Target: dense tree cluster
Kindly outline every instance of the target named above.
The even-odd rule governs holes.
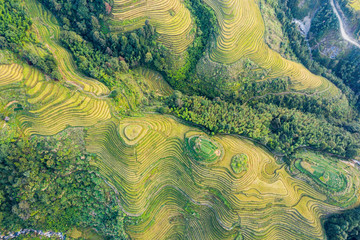
[[[315,41],[314,42],[310,44],[313,45],[322,37],[331,29],[335,31],[339,31],[339,24],[335,14],[331,6],[330,2],[325,2],[321,4],[320,8],[317,13],[312,20],[311,25],[310,31],[311,37],[311,41]]]
[[[118,35],[114,34],[110,34],[109,41],[109,47],[107,50],[107,54],[117,56],[125,59],[125,61],[129,63],[130,67],[135,67],[141,65],[147,65],[151,67],[155,67],[158,71],[166,71],[168,67],[168,59],[170,55],[170,51],[164,45],[157,41],[158,35],[153,25],[151,25],[149,21],[146,21],[144,26],[140,28],[135,31]]]
[[[24,60],[30,65],[34,65],[32,66],[36,67],[46,74],[47,74],[53,78],[53,79],[58,80],[62,78],[62,77],[58,69],[57,63],[52,53],[49,53],[42,57],[37,54],[27,50],[22,50],[21,52],[23,60]]]
[[[331,123],[337,125],[342,126],[348,124],[353,121],[357,119],[357,113],[351,109],[348,105],[343,103],[346,98],[344,95],[340,98],[328,99],[324,98],[320,95],[304,94],[278,94],[266,94],[258,98],[254,98],[247,103],[252,106],[257,105],[259,102],[267,104],[273,104],[283,108],[296,109],[302,112],[316,114],[318,118],[321,116]],[[360,126],[359,123],[354,122],[353,124]]]
[[[130,67],[134,67],[145,64],[154,67],[158,70],[163,71],[167,69],[168,63],[167,58],[170,54],[169,50],[157,41],[157,36],[155,28],[147,20],[144,24],[144,26],[132,32],[121,34],[110,33],[108,24],[105,17],[110,13],[111,7],[108,2],[101,0],[41,0],[41,2],[51,10],[57,17],[65,30],[72,30],[94,45],[96,50],[111,57],[123,58]]]
[[[357,155],[357,140],[353,135],[341,128],[335,126],[329,123],[324,119],[317,118],[315,114],[304,113],[295,109],[290,109],[279,107],[273,104],[265,104],[261,103],[251,106],[229,103],[220,99],[210,100],[203,97],[193,96],[185,96],[176,91],[169,100],[168,104],[171,112],[175,115],[186,120],[205,127],[212,133],[233,133],[252,138],[267,146],[277,153],[289,155],[293,153],[296,148],[303,147],[311,147],[328,152],[352,158]]]
[[[26,43],[30,43],[35,44],[34,37],[30,31],[32,23],[31,19],[27,15],[22,6],[20,0],[0,0],[0,49],[8,49],[15,53],[29,64],[34,66],[38,68],[45,73],[56,79],[60,79],[61,76],[57,69],[57,64],[52,54],[48,51],[46,51],[46,55],[42,57],[39,56],[35,53],[25,48]],[[41,46],[40,42],[37,45]]]
[[[154,41],[155,34],[153,26],[147,22],[144,26],[135,32],[122,35],[119,40],[116,34],[112,36],[113,45],[106,50],[107,54],[102,53],[102,52],[94,47],[92,43],[85,40],[79,35],[72,31],[61,31],[61,41],[64,46],[70,50],[73,55],[80,70],[89,76],[93,77],[103,82],[110,87],[114,85],[111,75],[117,71],[129,71],[129,64],[133,67],[138,65],[139,63],[151,65],[152,63],[159,68],[162,69],[166,68],[166,63],[165,59],[167,55],[167,49],[160,44]],[[120,53],[120,57],[115,57],[114,52]]]
[[[14,51],[19,51],[25,42],[29,42],[32,38],[29,31],[31,27],[32,23],[31,19],[27,16],[23,9],[19,0],[0,0],[0,48],[8,48]]]
[[[110,87],[114,85],[114,80],[111,75],[115,71],[120,70],[120,69],[124,71],[128,70],[128,66],[125,61],[120,61],[119,58],[111,57],[102,53],[94,48],[92,44],[86,41],[79,35],[74,32],[70,31],[62,31],[60,37],[61,41],[64,46],[70,50],[74,57],[76,62],[79,69],[87,75],[91,77],[95,78],[104,83]]]
[[[123,235],[123,215],[118,206],[113,192],[96,173],[96,169],[88,163],[94,159],[83,148],[83,130],[73,130],[65,132],[53,137],[34,137],[30,139],[22,138],[0,140],[0,231],[14,231],[23,228],[30,228],[65,232],[75,226],[86,228],[94,228],[106,237],[119,239]]]
[[[332,215],[327,218],[324,224],[326,234],[329,240],[355,240],[360,238],[360,207],[348,210],[339,214]]]
[[[341,59],[337,65],[336,64],[335,70],[339,77],[343,79],[344,79],[345,83],[348,84],[358,95],[360,92],[360,78],[359,80],[360,72],[360,50],[356,49],[353,49],[345,58]],[[360,104],[357,105],[360,106]]]
[[[359,109],[360,105],[357,101],[360,92],[359,83],[359,79],[360,71],[359,67],[360,61],[360,50],[353,48],[339,59],[331,59],[322,55],[317,48],[310,52],[309,50],[309,46],[315,46],[322,40],[320,39],[325,33],[338,29],[338,23],[336,17],[333,12],[329,2],[322,3],[313,20],[312,21],[310,32],[312,40],[308,43],[298,30],[295,24],[291,22],[292,18],[299,15],[298,0],[282,0],[282,8],[276,8],[277,15],[280,21],[283,22],[283,27],[290,40],[290,44],[296,55],[299,59],[309,70],[330,80],[345,93],[351,103],[356,104]]]
[[[108,30],[106,25],[104,21],[104,16],[108,13],[106,7],[106,1],[102,0],[39,0],[47,7],[57,16],[65,30],[75,29],[79,31],[81,34],[85,34],[94,39],[100,46],[105,47],[106,43],[106,39],[105,35]]]
[[[181,69],[174,71],[170,71],[166,72],[168,80],[172,86],[178,89],[189,91],[193,91],[198,94],[201,93],[201,89],[202,87],[201,82],[199,85],[199,80],[196,75],[195,67],[199,60],[206,52],[206,48],[209,44],[212,37],[215,37],[215,35],[218,31],[218,26],[216,17],[214,12],[209,6],[205,4],[200,0],[186,0],[184,3],[191,13],[193,18],[194,18],[197,29],[194,41],[192,45],[188,49],[188,56],[187,60],[185,64]]]

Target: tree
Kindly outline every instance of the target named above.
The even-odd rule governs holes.
[[[148,63],[152,61],[153,59],[152,54],[149,52],[147,52],[145,56],[145,62]]]
[[[91,23],[93,30],[98,30],[100,29],[100,25],[98,20],[95,16],[91,16]]]
[[[129,70],[129,67],[127,63],[124,61],[120,61],[120,70],[126,72],[130,71]]]

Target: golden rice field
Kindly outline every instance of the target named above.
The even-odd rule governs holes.
[[[351,8],[352,7],[354,10],[359,11],[360,11],[360,0],[350,0],[349,4]]]
[[[97,95],[105,94],[109,93],[109,89],[103,84],[95,80],[85,76],[78,71],[77,70],[74,62],[70,53],[59,44],[60,28],[55,17],[39,3],[35,0],[26,0],[27,6],[29,9],[29,14],[33,21],[33,25],[37,34],[38,40],[44,42],[46,47],[53,53],[57,61],[59,68],[60,72],[63,77],[67,82],[72,84],[85,91],[90,92]]]
[[[69,53],[58,45],[57,40],[59,30],[53,17],[33,0],[26,0],[33,15],[33,20],[43,40],[54,53],[60,66],[63,76],[81,88],[68,88],[61,82],[49,80],[37,70],[29,66],[11,65],[0,66],[7,75],[0,77],[0,85],[9,85],[14,82],[20,82],[26,90],[27,101],[30,109],[17,117],[25,135],[53,135],[69,127],[87,127],[86,146],[88,151],[97,155],[98,159],[94,162],[108,182],[116,188],[120,207],[128,216],[124,226],[131,239],[284,239],[325,239],[321,220],[325,215],[359,204],[360,172],[352,166],[341,162],[335,164],[324,157],[314,156],[309,153],[300,153],[295,164],[288,169],[285,164],[277,160],[266,150],[250,141],[227,135],[210,136],[169,116],[155,114],[119,119],[114,117],[112,102],[96,95],[104,94],[109,90],[95,80],[86,78],[77,73]],[[233,41],[242,45],[227,46],[235,52],[231,54],[219,44],[212,54],[213,59],[224,54],[225,59],[239,60],[237,54],[241,57],[247,56],[272,69],[272,74],[279,74],[288,69],[292,75],[291,66],[297,66],[284,59],[273,57],[277,54],[268,50],[268,59],[256,58],[261,44],[252,50],[251,43],[237,36],[246,36],[253,30],[253,36],[259,37],[257,18],[251,18],[250,10],[257,14],[256,5],[253,1],[233,0],[231,7],[235,10],[231,12],[224,1],[222,9],[216,0],[206,0],[216,10],[222,30],[228,34],[219,36],[218,43],[229,43],[227,37],[232,36]],[[159,75],[147,69],[139,69],[135,71],[148,88],[163,96],[171,94],[172,90]],[[236,173],[231,165],[234,156],[247,156],[246,168]],[[231,21],[238,18],[241,12],[240,19],[251,19],[254,23],[250,29],[245,29],[246,23],[236,21],[231,25]],[[267,62],[275,59],[279,60],[277,67]],[[314,86],[304,81],[298,81],[307,86]],[[247,11],[236,11],[244,7]],[[145,87],[139,84],[139,88]]]
[[[350,176],[341,177],[346,184],[339,184],[339,192],[331,192],[333,197],[329,198],[327,190],[316,186],[306,174],[296,170],[291,176],[283,163],[278,163],[269,152],[249,141],[233,136],[209,136],[193,127],[181,123],[171,117],[154,114],[117,120],[111,117],[110,103],[65,87],[59,82],[48,81],[41,73],[32,67],[26,66],[23,70],[23,85],[27,90],[28,101],[32,109],[18,118],[26,135],[50,135],[58,133],[68,126],[88,126],[86,141],[88,151],[97,154],[98,160],[94,164],[99,167],[100,171],[117,190],[120,206],[129,217],[125,229],[132,239],[167,239],[171,238],[190,239],[234,239],[241,236],[247,239],[323,239],[324,235],[320,219],[326,214],[357,204],[359,197],[359,172],[352,166],[333,166],[327,175],[321,172],[324,177],[319,179],[324,182],[329,181],[329,175],[335,180],[343,175],[337,168],[344,169],[343,173]],[[186,141],[200,136],[204,139],[209,139],[218,150],[209,153],[206,148],[202,148],[201,158],[206,160],[207,154],[220,156],[217,161],[200,162]],[[247,155],[247,168],[237,174],[232,170],[231,161],[237,155]],[[303,165],[300,161],[300,166],[313,172],[309,167],[310,162]],[[329,164],[326,159],[319,159],[324,165]]]
[[[114,19],[111,30],[117,32],[124,32],[136,29],[143,25],[147,19],[156,27],[157,31],[161,36],[159,40],[166,46],[172,49],[177,54],[183,53],[193,41],[194,35],[192,32],[193,26],[193,22],[189,11],[181,0],[114,0],[114,8],[112,12]]]
[[[234,136],[209,136],[193,127],[187,126],[170,117],[154,114],[117,120],[111,116],[110,103],[83,92],[68,89],[59,82],[49,81],[36,69],[26,66],[23,70],[23,84],[26,89],[31,110],[18,118],[26,135],[50,135],[58,133],[68,126],[81,126],[88,127],[86,141],[88,151],[97,154],[98,160],[94,164],[99,167],[100,171],[117,190],[120,206],[129,217],[125,229],[132,239],[167,239],[171,238],[190,239],[231,239],[242,236],[246,239],[323,239],[324,234],[320,219],[325,215],[356,204],[359,197],[359,183],[358,171],[349,165],[346,171],[352,173],[353,178],[340,186],[339,191],[334,193],[336,197],[328,198],[326,189],[316,188],[313,182],[306,180],[306,174],[300,172],[290,175],[283,163],[278,163],[270,153],[251,142]],[[185,144],[188,140],[199,136],[216,146],[216,151],[208,152],[207,148],[197,146],[201,151],[201,160],[214,155],[221,156],[217,160],[204,162],[198,160],[197,151],[192,151],[192,145]],[[231,167],[231,161],[234,156],[243,154],[247,156],[247,166],[245,171],[234,173]],[[342,176],[335,170],[331,170],[323,181],[328,181],[328,176]],[[307,164],[299,164],[305,169],[309,169]]]
[[[23,69],[21,65],[17,64],[13,63],[15,64],[5,65],[0,65],[0,87],[6,85],[19,82],[22,80],[23,76]]]
[[[285,77],[289,77],[293,84],[294,90],[314,90],[321,91],[330,89],[334,95],[339,91],[331,83],[324,78],[315,75],[311,73],[302,65],[288,60],[284,58],[278,53],[270,49],[265,43],[264,38],[265,27],[257,1],[253,0],[204,0],[215,12],[220,28],[220,33],[216,41],[216,46],[210,51],[210,57],[213,61],[228,64],[232,64],[243,58],[249,58],[261,67],[270,70],[268,78]]]
[[[87,94],[77,91],[71,90],[63,86],[61,83],[52,81],[46,81],[43,75],[37,70],[33,68],[27,67],[24,70],[24,84],[27,89],[28,101],[32,107],[29,112],[20,116],[19,119],[25,133],[29,135],[35,134],[46,135],[53,135],[63,130],[69,126],[90,126],[97,123],[111,118],[110,108],[107,101],[99,99]]]
[[[233,239],[240,231],[245,239],[319,239],[324,237],[320,219],[324,215],[338,210],[349,202],[357,203],[358,195],[359,180],[356,176],[343,190],[341,198],[330,201],[323,192],[315,190],[313,186],[304,181],[290,175],[283,164],[279,164],[268,152],[249,141],[233,136],[215,136],[210,139],[222,147],[223,155],[220,161],[204,164],[198,161],[188,152],[186,142],[188,137],[201,135],[205,138],[206,134],[166,116],[152,114],[141,117],[124,119],[119,122],[114,120],[100,123],[89,129],[87,139],[88,151],[98,154],[100,160],[96,164],[119,192],[120,203],[125,213],[133,217],[136,223],[127,225],[126,230],[133,239],[166,239],[174,237],[185,239]],[[231,158],[239,153],[248,155],[247,171],[236,174],[231,170]]]

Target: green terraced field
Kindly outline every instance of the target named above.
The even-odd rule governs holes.
[[[197,135],[193,135],[188,137],[186,141],[187,143],[187,147],[189,151],[191,156],[196,160],[200,162],[208,163],[212,163],[217,161],[221,159],[223,152],[222,147],[219,146],[219,144],[205,136]]]
[[[247,165],[248,159],[247,155],[242,153],[243,154],[238,154],[234,155],[231,159],[231,167],[234,172],[235,173],[239,174],[240,173],[247,170]]]
[[[185,6],[183,2],[179,0],[137,0],[133,1],[127,0],[115,0],[113,12],[114,19],[111,25],[111,31],[116,32],[124,32],[136,29],[143,25],[147,19],[156,27],[157,31],[161,36],[160,41],[166,46],[172,49],[177,54],[183,53],[192,42],[195,35],[192,33],[193,23],[189,10]]]
[[[347,162],[343,162],[333,158],[310,152],[303,151],[296,154],[297,161],[295,161],[294,166],[297,171],[305,175],[307,180],[316,184],[320,190],[330,192],[330,198],[335,202],[339,202],[344,201],[345,204],[344,198],[346,198],[346,204],[352,205],[358,201],[356,195],[358,191],[359,179],[356,172],[354,169],[352,164]]]

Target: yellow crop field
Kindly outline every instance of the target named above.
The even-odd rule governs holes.
[[[215,48],[211,50],[210,56],[213,61],[228,64],[234,63],[243,58],[249,58],[261,67],[270,70],[268,78],[285,77],[289,77],[293,84],[294,90],[313,90],[322,91],[330,89],[335,95],[338,90],[328,81],[324,78],[314,75],[301,64],[285,59],[279,54],[271,49],[265,44],[264,37],[265,27],[258,4],[255,0],[205,0],[206,3],[214,10],[220,26],[220,33],[217,38]]]
[[[161,36],[160,41],[166,46],[172,49],[175,53],[179,54],[185,51],[192,42],[195,34],[192,34],[193,22],[191,18],[190,12],[185,6],[183,2],[179,0],[138,0],[134,1],[128,0],[115,0],[114,3],[113,15],[115,20],[112,25],[112,31],[119,32],[130,31],[141,27],[147,19],[156,27],[157,31]]]
[[[65,81],[82,89],[85,91],[90,92],[97,95],[105,94],[109,93],[109,89],[103,84],[95,80],[85,76],[77,71],[75,64],[69,52],[58,44],[60,32],[60,28],[55,17],[39,3],[35,0],[27,0],[30,15],[34,21],[33,25],[36,29],[38,39],[44,41],[46,46],[54,55],[56,59],[59,66],[59,70]]]
[[[0,127],[12,124],[22,130],[22,135],[53,135],[71,127],[84,127],[84,136],[81,141],[93,158],[83,158],[97,167],[103,179],[114,190],[119,208],[126,216],[123,222],[126,233],[133,239],[266,239],[325,239],[323,220],[326,215],[359,205],[360,172],[353,164],[307,149],[302,152],[299,146],[290,164],[286,164],[281,156],[277,158],[264,147],[249,140],[235,135],[209,134],[184,121],[169,115],[162,115],[152,112],[170,108],[164,100],[182,105],[191,116],[190,104],[177,97],[183,93],[174,91],[160,74],[147,68],[139,68],[122,73],[116,71],[116,80],[122,81],[111,94],[105,85],[78,72],[71,55],[59,43],[60,28],[54,16],[35,0],[25,0],[39,39],[54,55],[64,80],[58,81],[51,79],[34,67],[24,64],[0,65],[0,86],[22,82],[14,87],[23,92],[22,108],[8,120],[1,121]],[[270,74],[266,78],[289,77],[295,90],[325,91],[337,95],[337,88],[325,79],[311,73],[302,65],[285,59],[266,45],[264,41],[264,25],[256,0],[203,0],[215,11],[220,27],[220,33],[216,40],[216,44],[210,51],[210,59],[216,62],[230,65],[247,58],[258,65],[253,71],[263,68]],[[181,0],[115,0],[113,15],[117,22],[111,31],[129,31],[140,27],[147,18],[157,26],[163,43],[181,53],[191,44],[193,23],[189,11]],[[334,100],[343,108],[349,107],[347,99],[344,95]],[[278,119],[269,114],[269,125],[275,125]],[[255,118],[251,123],[255,132],[260,120]],[[198,103],[203,108],[211,103],[204,99]],[[71,234],[79,237],[80,232],[73,228]],[[316,121],[312,127],[325,128]],[[291,128],[290,120],[284,124],[284,128]],[[127,104],[127,110],[121,109],[123,103]],[[299,133],[307,129],[299,127]],[[249,116],[253,116],[249,106]],[[280,112],[287,113],[285,107]],[[274,105],[272,109],[279,112]]]
[[[0,65],[0,86],[2,86],[7,85],[12,83],[16,83],[22,80],[23,76],[23,69],[21,65],[16,64],[13,64],[9,65]]]
[[[220,147],[223,156],[220,160],[203,164],[188,151],[187,139],[196,136],[210,137],[194,128],[179,123],[173,118],[153,114],[142,117],[124,119],[120,122],[114,121],[103,122],[90,129],[87,141],[89,151],[97,154],[102,161],[95,163],[118,191],[122,208],[129,215],[141,220],[136,224],[127,226],[127,231],[133,239],[166,239],[172,236],[194,239],[234,239],[240,232],[245,239],[316,239],[324,237],[320,218],[325,214],[339,210],[342,205],[350,202],[355,203],[359,197],[356,191],[360,183],[357,175],[342,191],[342,197],[330,202],[325,194],[314,189],[310,184],[289,175],[283,164],[279,164],[267,151],[235,136],[219,136],[211,137],[211,141]],[[232,156],[244,153],[248,159],[246,172],[236,175],[231,169]]]
[[[360,0],[352,0],[349,2],[350,8],[351,6],[354,10],[359,11],[360,11]]]
[[[33,107],[29,112],[20,116],[19,119],[23,128],[25,133],[30,135],[34,134],[51,135],[58,133],[68,126],[90,126],[96,124],[97,122],[106,120],[111,118],[110,108],[105,100],[98,99],[90,95],[76,91],[72,91],[58,83],[60,82],[47,81],[38,70],[28,67],[27,68],[24,83],[27,88],[28,101]]]

